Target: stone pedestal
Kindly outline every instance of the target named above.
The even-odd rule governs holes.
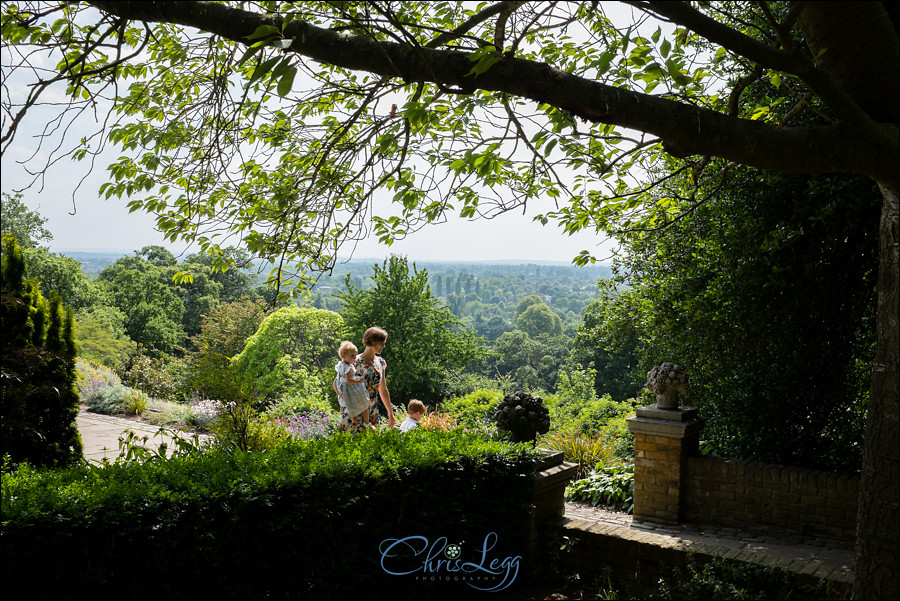
[[[535,464],[533,484],[532,511],[526,543],[526,548],[527,557],[539,557],[542,525],[550,519],[563,516],[565,512],[565,489],[569,482],[577,474],[578,464],[564,461],[564,453],[560,451],[545,450],[544,457]]]
[[[689,455],[698,453],[699,434],[706,419],[698,416],[697,408],[682,407],[675,409],[661,409],[654,405],[636,409],[636,416],[626,420],[629,428],[635,437],[634,496],[634,519],[674,524],[679,522],[681,517],[682,485],[686,461]]]

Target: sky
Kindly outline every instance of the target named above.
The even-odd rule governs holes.
[[[382,259],[398,253],[416,261],[547,261],[569,263],[585,249],[602,262],[607,263],[615,244],[595,232],[589,231],[569,236],[552,222],[545,225],[532,220],[535,213],[552,209],[549,198],[547,204],[531,203],[527,215],[518,210],[489,219],[465,219],[451,216],[446,223],[429,225],[388,247],[373,237],[359,242],[354,250],[349,244],[340,259]],[[115,160],[119,154],[113,150],[97,160],[92,172],[86,175],[85,162],[77,163],[65,158],[55,164],[44,178],[22,192],[25,205],[46,219],[45,227],[54,235],[49,248],[55,252],[97,250],[121,251],[128,254],[147,245],[163,245],[179,255],[186,247],[167,242],[156,229],[153,215],[142,212],[128,213],[127,199],[103,198],[97,192],[107,178],[106,166]],[[3,192],[10,194],[25,187],[33,179],[21,163],[33,153],[33,143],[29,137],[21,136],[3,155],[0,170]],[[187,254],[197,251],[188,247]]]
[[[545,261],[569,263],[583,251],[588,251],[601,262],[609,262],[615,246],[613,242],[591,230],[569,236],[552,222],[546,225],[533,221],[534,214],[552,209],[549,198],[546,205],[532,201],[528,214],[508,213],[489,220],[484,219],[472,220],[452,217],[445,223],[428,226],[389,247],[372,238],[359,242],[356,247],[346,246],[340,260],[374,258],[381,259],[393,254],[400,254],[417,261]],[[54,235],[49,247],[56,252],[83,250],[105,250],[129,253],[148,245],[162,244],[177,254],[185,250],[183,245],[167,243],[156,229],[153,216],[142,212],[128,213],[127,199],[102,199],[97,190],[106,180],[106,166],[119,155],[114,149],[98,158],[92,171],[86,175],[85,162],[75,163],[66,158],[55,163],[44,180],[23,191],[23,200],[30,209],[38,211],[47,221],[44,226]],[[31,111],[32,130],[20,133],[15,142],[2,156],[2,192],[9,193],[24,188],[31,179],[21,162],[33,154],[35,145],[34,132],[43,126],[51,116]],[[76,140],[82,135],[76,130],[66,134]],[[187,248],[186,253],[195,252],[197,248]]]
[[[613,244],[594,232],[585,232],[569,236],[551,222],[545,226],[532,220],[533,211],[528,216],[519,212],[505,214],[489,220],[452,218],[445,223],[428,226],[389,247],[380,243],[373,237],[360,242],[352,252],[352,259],[385,258],[392,254],[399,254],[418,261],[546,261],[570,263],[583,249],[590,252],[602,262],[610,255]],[[72,191],[83,171],[79,166],[56,165],[41,190],[36,186],[23,192],[23,202],[47,220],[45,227],[54,235],[49,248],[55,252],[86,250],[107,250],[129,253],[148,245],[164,245],[178,254],[185,248],[166,242],[155,228],[154,217],[144,212],[128,213],[126,199],[102,199],[96,192],[104,180],[105,163],[100,162],[73,197]],[[8,193],[23,186],[29,179],[23,168],[12,159],[12,149],[2,158],[2,191]],[[341,259],[351,259],[349,245]]]

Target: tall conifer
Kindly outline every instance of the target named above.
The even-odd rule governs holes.
[[[8,454],[14,463],[26,461],[36,466],[66,466],[75,464],[83,458],[82,444],[76,425],[78,398],[75,386],[75,347],[72,311],[63,306],[58,295],[52,292],[47,299],[33,280],[25,279],[26,271],[22,250],[12,236],[5,236],[2,241],[2,305],[0,309],[0,329],[3,333],[0,348],[2,363],[0,415],[0,456]]]

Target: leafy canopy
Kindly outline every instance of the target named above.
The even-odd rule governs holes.
[[[129,338],[148,349],[154,355],[171,354],[185,337],[181,322],[185,308],[183,302],[172,285],[172,273],[169,269],[146,260],[136,253],[135,256],[123,257],[104,269],[96,279],[98,286],[107,292],[110,304],[125,314],[124,327]]]
[[[673,357],[688,367],[691,384],[689,403],[710,418],[705,428],[709,450],[723,456],[816,468],[852,471],[859,469],[875,337],[875,288],[876,244],[871,227],[879,212],[877,190],[864,178],[792,176],[737,169],[728,174],[715,199],[695,207],[693,216],[660,233],[631,232],[618,266],[629,287],[587,316],[582,335],[598,344],[637,348],[642,373]]]
[[[857,173],[878,182],[883,198],[879,284],[879,331],[867,428],[868,464],[863,471],[855,597],[898,598],[896,579],[887,578],[897,563],[897,539],[869,534],[897,521],[898,258],[896,240],[900,186],[900,72],[896,18],[883,2],[628,2],[635,9],[621,21],[605,3],[319,2],[92,2],[5,2],[2,11],[4,97],[0,152],[6,153],[22,136],[26,119],[39,114],[36,180],[62,155],[89,160],[107,140],[121,149],[101,194],[127,198],[131,209],[151,212],[168,239],[192,241],[227,266],[219,245],[239,237],[251,252],[274,260],[273,281],[293,281],[286,268],[296,263],[297,281],[333,265],[341,245],[372,232],[389,243],[452,211],[467,216],[494,214],[540,201],[541,221],[557,220],[565,231],[618,229],[622,217],[642,227],[659,228],[685,215],[667,194],[655,195],[645,177],[666,154],[678,158],[680,172],[698,182],[717,179],[706,157],[785,173]],[[73,117],[92,117],[97,106],[102,132],[64,139]],[[747,82],[764,78],[790,93],[771,99],[743,95]],[[56,102],[52,89],[59,88],[70,98],[49,121],[37,110]],[[825,116],[826,125],[794,125],[793,115],[814,110]],[[772,109],[776,102],[794,107],[780,121]],[[659,210],[640,211],[643,198]],[[594,260],[586,249],[578,262]]]
[[[44,226],[47,219],[41,216],[39,212],[28,209],[23,200],[23,194],[19,192],[10,194],[4,192],[2,195],[3,199],[0,205],[0,233],[14,237],[22,249],[30,249],[40,246],[40,242],[49,242],[54,237]]]
[[[221,267],[233,264],[222,244],[238,239],[255,255],[273,260],[275,283],[308,283],[312,272],[330,269],[343,245],[373,233],[388,244],[453,211],[464,217],[490,216],[540,201],[539,221],[557,220],[565,232],[614,227],[619,216],[633,212],[650,191],[645,176],[666,153],[684,158],[679,167],[699,181],[717,175],[706,168],[702,154],[789,171],[853,170],[896,186],[896,131],[879,129],[875,122],[896,120],[884,104],[848,96],[841,72],[828,73],[828,54],[805,37],[819,10],[788,5],[633,3],[634,9],[594,3],[338,3],[258,1],[237,5],[200,2],[124,3],[98,2],[8,2],[3,9],[3,41],[13,57],[4,73],[15,82],[38,57],[55,66],[41,83],[9,98],[4,149],[14,142],[21,118],[54,86],[63,87],[71,102],[60,115],[65,122],[96,103],[110,113],[102,125],[106,140],[122,150],[100,191],[104,196],[126,198],[131,209],[151,212],[168,240],[193,241]],[[827,127],[786,131],[773,108],[781,103],[825,113],[856,130]],[[103,144],[89,137],[51,147],[63,128],[47,127],[41,139],[53,160],[63,154],[89,161]],[[746,99],[742,79],[729,90],[725,83],[743,76],[768,80],[789,94]],[[658,226],[678,216],[669,198],[653,199],[663,210],[640,214],[642,223]],[[853,68],[871,78],[866,90],[896,79],[896,67],[873,69],[866,63]],[[577,262],[595,260],[586,249]],[[872,24],[871,35],[888,35]]]
[[[243,350],[232,359],[231,368],[253,389],[254,395],[259,401],[272,401],[288,398],[310,397],[319,398],[323,396],[334,376],[334,366],[338,360],[337,350],[344,337],[344,321],[341,315],[330,311],[294,306],[279,309],[262,320],[257,331],[247,339]]]

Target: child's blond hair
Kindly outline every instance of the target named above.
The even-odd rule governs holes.
[[[346,354],[350,354],[357,355],[358,350],[354,343],[347,341],[343,341],[339,348],[339,356],[342,360]]]
[[[408,414],[415,413],[420,413],[424,414],[426,410],[423,402],[419,400],[413,399],[408,403],[407,412]]]

